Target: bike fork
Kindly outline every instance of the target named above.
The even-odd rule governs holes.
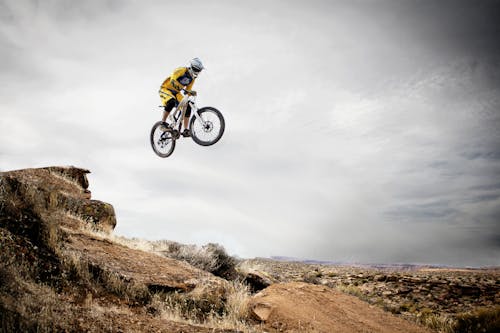
[[[199,116],[198,110],[194,105],[190,106],[192,107],[192,111],[194,115],[201,124],[204,124],[205,122],[200,115]]]

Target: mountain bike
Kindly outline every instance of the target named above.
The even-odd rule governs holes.
[[[218,142],[221,138],[225,129],[225,122],[223,116],[220,111],[212,107],[203,107],[198,109],[196,105],[196,96],[189,95],[183,98],[179,105],[170,112],[166,122],[159,121],[154,124],[151,130],[150,137],[150,141],[154,152],[160,157],[165,158],[171,155],[175,148],[176,140],[180,138],[182,123],[188,106],[191,106],[191,117],[189,123],[189,128],[193,141],[202,146],[209,146]]]

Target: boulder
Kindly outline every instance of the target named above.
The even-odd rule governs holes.
[[[269,286],[275,282],[275,281],[265,274],[265,273],[254,270],[251,270],[244,274],[243,282],[247,284],[249,286],[251,293],[255,293]]]

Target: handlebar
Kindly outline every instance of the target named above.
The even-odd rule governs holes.
[[[195,97],[196,95],[196,94],[194,95],[191,93],[192,92],[185,89],[181,89],[181,92],[182,90],[185,94],[190,96],[191,97]]]

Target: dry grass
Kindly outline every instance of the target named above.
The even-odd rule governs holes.
[[[248,305],[251,297],[247,285],[234,281],[227,284],[223,295],[217,295],[200,292],[194,294],[174,293],[158,293],[153,295],[151,305],[155,313],[163,319],[195,325],[201,325],[221,329],[235,329],[244,332],[257,332],[252,322],[250,321]]]
[[[78,214],[74,212],[65,209],[65,213],[66,217],[77,221],[76,225],[81,225],[81,229],[84,229],[92,231],[97,233],[99,231],[95,228],[95,224],[92,221],[90,217],[86,217],[81,214]]]
[[[176,242],[165,240],[155,241],[151,241],[135,238],[131,239],[102,232],[92,227],[93,223],[89,223],[85,219],[69,212],[68,216],[79,220],[86,230],[84,231],[102,239],[106,239],[129,248],[139,250],[174,259],[186,262],[193,266],[211,273],[217,276],[232,280],[237,277],[236,266],[237,260],[229,255],[221,245],[212,243],[202,246],[181,244]]]
[[[493,308],[481,308],[471,312],[461,314],[457,317],[455,322],[453,326],[454,332],[460,333],[479,332],[492,333],[496,332],[500,332],[500,305],[498,305]]]
[[[441,333],[451,333],[455,332],[453,327],[455,321],[451,317],[444,314],[435,313],[430,309],[424,307],[417,315],[416,319],[417,323],[421,324]]]
[[[224,314],[224,319],[222,328],[242,327],[246,327],[249,319],[250,319],[249,304],[251,297],[249,289],[247,285],[237,281],[234,281],[229,284],[227,295],[226,304],[226,310]]]
[[[127,281],[114,272],[108,271],[96,266],[92,266],[89,262],[82,258],[80,254],[76,252],[71,252],[67,251],[64,255],[63,263],[67,274],[67,278],[71,281],[77,281],[79,284],[91,287],[96,284],[119,297],[128,303],[131,302],[138,302],[142,304],[148,303],[151,299],[151,295],[148,289],[145,285],[132,280]]]
[[[98,228],[97,224],[93,222],[91,217],[80,214],[69,210],[65,210],[64,215],[66,220],[71,220],[75,223],[70,223],[73,229],[74,227],[81,232],[102,239],[107,239],[114,242],[114,236],[110,235],[109,232],[106,232]],[[68,229],[63,227],[63,229]]]
[[[60,233],[59,229],[57,225],[54,221],[50,221],[42,224],[43,228],[42,235],[43,241],[42,239],[43,244],[47,246],[47,248],[51,249],[56,255],[60,254]]]
[[[70,281],[78,281],[83,284],[89,284],[92,280],[92,276],[90,272],[88,262],[84,261],[81,257],[79,253],[73,252],[65,252],[63,259],[63,263],[67,276]]]
[[[359,287],[352,285],[339,284],[336,288],[340,291],[357,297],[361,299],[367,301],[366,296],[361,290]]]
[[[83,188],[81,184],[73,178],[70,177],[63,173],[57,172],[58,171],[49,170],[49,174],[54,177],[65,182],[78,188],[79,189],[83,190]]]
[[[98,274],[100,282],[104,285],[106,289],[115,294],[126,301],[127,303],[132,301],[137,302],[141,304],[146,304],[151,300],[151,295],[146,285],[137,282],[133,280],[129,281],[125,281],[122,277],[117,274],[113,272],[107,271],[100,271]]]
[[[237,281],[224,282],[216,291],[201,284],[194,290],[188,293],[170,292],[155,293],[151,294],[146,286],[129,281],[125,281],[115,273],[104,271],[96,272],[96,268],[92,267],[75,252],[66,252],[65,257],[66,268],[80,281],[90,283],[95,280],[107,290],[127,301],[138,301],[142,304],[147,305],[155,313],[163,319],[190,324],[227,329],[235,329],[245,332],[254,332],[252,325],[249,321],[248,308],[248,303],[251,296],[247,285]],[[94,237],[105,239],[131,248],[163,255],[161,252],[171,247],[178,249],[180,244],[166,241],[153,242],[137,239],[128,239],[111,235],[97,231],[87,224],[83,231],[90,234]],[[207,258],[206,250],[192,246],[181,246],[182,249],[188,249],[183,255],[190,254],[199,258]],[[78,219],[78,217],[70,214],[69,217]]]
[[[59,320],[62,309],[57,295],[52,288],[46,285],[37,283],[27,278],[23,273],[29,268],[12,265],[8,267],[0,265],[1,284],[0,289],[0,332],[23,332],[27,331],[40,332],[53,332],[58,330],[63,325]],[[11,296],[12,290],[15,290],[15,296]],[[55,324],[59,322],[59,326]]]
[[[0,264],[0,332],[76,332],[80,331],[91,332],[112,332],[117,330],[108,320],[110,313],[132,315],[127,307],[111,306],[102,306],[94,299],[90,290],[98,290],[100,286],[96,284],[92,285],[82,286],[88,284],[81,280],[71,281],[64,289],[71,292],[60,292],[58,287],[54,287],[35,281],[22,273],[25,268],[14,265],[7,267]],[[85,265],[79,260],[77,256],[73,256],[71,260],[80,277],[86,277],[92,282],[89,272],[85,273]],[[78,287],[88,290],[84,299],[79,303]]]

